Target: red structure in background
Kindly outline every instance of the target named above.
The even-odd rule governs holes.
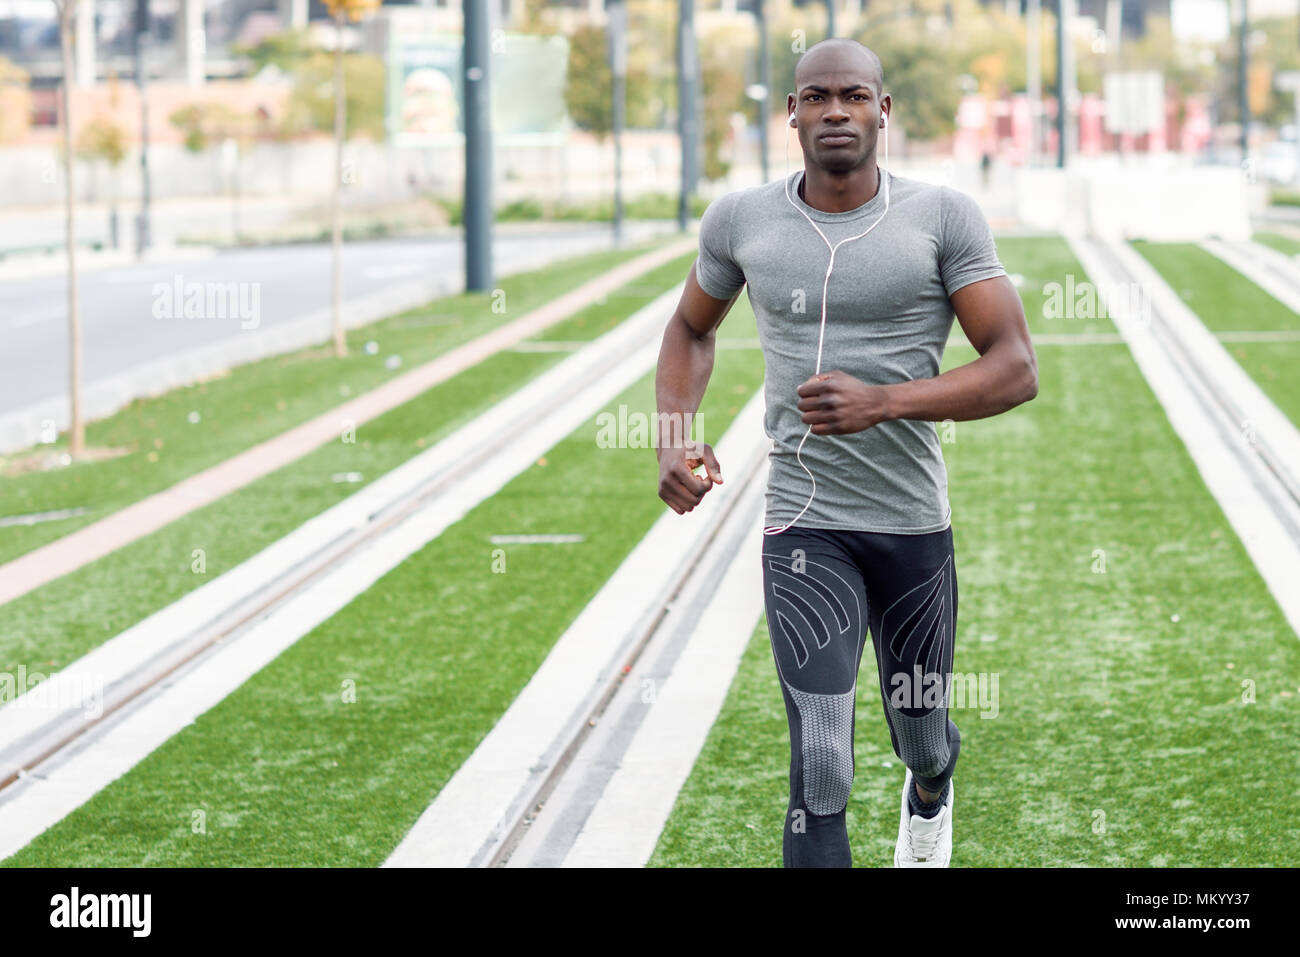
[[[1165,98],[1165,122],[1163,127],[1141,135],[1111,134],[1105,130],[1105,100],[1098,94],[1081,95],[1077,118],[1077,153],[1083,156],[1095,156],[1107,153],[1161,154],[1171,150],[1194,155],[1206,148],[1211,138],[1208,102],[1202,95],[1180,99],[1171,87]],[[1031,103],[1024,93],[992,101],[979,94],[968,94],[962,99],[957,112],[957,129],[952,139],[952,156],[960,162],[977,162],[985,152],[990,152],[1002,162],[1017,166],[1028,163],[1031,153],[1032,131]],[[1055,98],[1045,98],[1042,103],[1040,156],[1054,162],[1057,146]],[[1183,116],[1178,118],[1181,103]]]

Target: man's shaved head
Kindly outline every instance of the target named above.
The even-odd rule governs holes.
[[[883,67],[879,58],[872,50],[852,38],[836,38],[824,39],[809,48],[798,60],[795,71],[795,86],[797,90],[819,72],[830,70],[838,72],[851,71],[861,71],[869,77],[878,97],[883,93]]]
[[[786,96],[790,127],[797,129],[807,168],[840,177],[855,175],[878,178],[880,174],[874,160],[879,133],[887,129],[887,118],[892,109],[892,97],[884,92],[883,68],[877,55],[858,41],[848,38],[829,38],[810,47],[797,62],[795,70],[795,91]],[[821,173],[814,172],[810,176],[815,188]]]

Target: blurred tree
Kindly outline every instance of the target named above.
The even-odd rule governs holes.
[[[28,73],[4,57],[0,57],[0,144],[17,141],[25,136],[29,128],[31,110],[29,88],[30,77]]]
[[[385,66],[382,58],[364,54],[346,54],[341,57],[343,62],[344,82],[340,85],[345,99],[346,137],[365,136],[379,141],[385,136]],[[335,56],[328,52],[317,52],[308,57],[295,72],[295,83],[282,130],[287,135],[334,130],[335,106],[333,75]]]
[[[169,121],[184,134],[184,147],[191,152],[200,153],[210,148],[214,143],[230,138],[248,138],[255,134],[258,122],[257,113],[242,113],[220,102],[208,102],[192,104],[178,109],[170,115]]]
[[[169,118],[170,122],[184,133],[184,147],[191,152],[201,153],[216,145],[231,151],[228,159],[229,167],[226,173],[231,198],[232,238],[237,240],[241,233],[239,222],[244,160],[250,146],[256,139],[274,135],[261,110],[245,112],[238,111],[220,102],[190,104],[173,112]]]
[[[324,0],[336,26],[336,39],[333,57],[333,79],[335,158],[332,193],[332,299],[334,345],[336,357],[346,357],[347,349],[342,312],[342,288],[341,255],[342,237],[341,214],[341,192],[345,179],[350,183],[351,178],[343,160],[344,143],[348,131],[347,88],[356,89],[355,85],[345,84],[344,47],[344,21],[357,22],[379,8],[381,0]],[[378,107],[373,118],[378,130],[377,138],[382,138],[384,118],[384,69],[381,61],[372,91]]]
[[[78,0],[54,0],[59,26],[62,73],[60,88],[60,112],[65,201],[65,239],[67,266],[67,317],[69,325],[69,375],[70,387],[69,454],[75,459],[84,453],[84,424],[81,408],[82,340],[79,306],[76,253],[75,186],[75,171],[73,145],[74,119],[68,90],[74,74],[73,43]]]
[[[117,205],[116,172],[127,157],[127,132],[109,116],[101,114],[96,116],[82,127],[77,137],[77,156],[93,164],[103,164],[108,170],[108,194],[110,210],[110,230],[115,246],[117,241]]]
[[[232,55],[249,58],[256,73],[271,64],[287,73],[292,73],[315,52],[307,30],[289,30],[266,35],[257,44],[247,47],[232,47]]]
[[[1261,19],[1252,24],[1252,33],[1256,42],[1252,44],[1250,52],[1251,71],[1248,78],[1251,113],[1258,121],[1274,127],[1295,122],[1295,96],[1300,94],[1278,89],[1274,83],[1279,72],[1300,70],[1300,48],[1296,45],[1297,17]],[[1230,71],[1232,76],[1232,96],[1236,96],[1236,71],[1234,66]],[[1235,64],[1236,46],[1233,40],[1230,62]]]
[[[549,7],[549,0],[524,0],[524,13],[522,18],[515,28],[518,33],[548,35],[555,32],[554,27],[547,15]]]
[[[577,28],[569,37],[569,51],[564,94],[567,109],[576,126],[595,134],[600,142],[612,131],[612,78],[606,51],[606,29],[602,26],[585,25]],[[626,81],[627,125],[630,129],[658,126],[658,118],[647,108],[653,85],[643,59],[634,55],[636,40],[629,35],[628,73]]]
[[[701,128],[704,154],[702,176],[711,180],[725,178],[731,166],[721,158],[721,146],[732,133],[731,120],[733,114],[747,111],[750,105],[745,96],[745,66],[752,57],[751,44],[731,28],[723,26],[711,31],[703,37],[700,45],[708,54],[701,56]]]
[[[567,109],[577,127],[593,132],[601,142],[611,129],[612,119],[612,80],[605,50],[605,28],[589,24],[577,27],[569,36],[569,56],[567,64],[564,95]]]
[[[885,73],[885,92],[890,95],[895,113],[890,125],[901,124],[908,138],[920,141],[931,140],[953,132],[961,91],[958,78],[966,68],[959,54],[949,45],[926,36],[915,28],[899,29],[897,23],[885,28],[869,29],[860,39],[880,57]]]

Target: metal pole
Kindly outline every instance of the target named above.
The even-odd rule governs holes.
[[[484,0],[463,0],[464,46],[464,82],[463,111],[465,131],[465,172],[464,219],[466,251],[466,291],[489,291],[492,286],[492,149],[489,74],[490,68],[488,14]]]
[[[769,158],[769,130],[771,95],[771,67],[765,11],[765,0],[755,0],[755,9],[760,57],[759,81],[763,88],[763,95],[759,102],[759,136],[762,178],[764,184],[770,181]]]
[[[1041,32],[1041,0],[1028,0],[1027,21],[1027,88],[1031,118],[1030,166],[1037,166],[1041,147],[1041,101],[1042,97]]]
[[[609,55],[612,78],[612,92],[613,132],[615,159],[614,178],[614,204],[613,237],[616,245],[622,242],[624,230],[624,213],[622,191],[622,135],[625,122],[625,97],[627,58],[627,10],[622,0],[609,0],[607,7]]]
[[[1247,162],[1249,155],[1249,135],[1250,113],[1247,76],[1248,72],[1249,45],[1248,41],[1249,25],[1247,0],[1237,0],[1239,7],[1238,54],[1239,114],[1241,123],[1240,144],[1242,165]]]
[[[150,209],[151,195],[148,159],[149,134],[148,117],[147,82],[144,52],[144,42],[149,29],[149,19],[148,0],[137,0],[134,46],[135,77],[140,105],[141,124],[140,131],[141,204],[136,233],[136,255],[140,258],[151,245],[151,230]]]
[[[695,106],[697,82],[697,56],[694,28],[694,0],[679,0],[679,10],[677,64],[679,84],[678,124],[681,149],[681,183],[678,212],[679,231],[686,231],[690,215],[690,197],[694,193],[699,175],[697,155],[698,145],[698,124]]]
[[[1068,18],[1067,0],[1058,0],[1057,31],[1057,115],[1056,119],[1058,148],[1057,153],[1057,168],[1064,168],[1066,164],[1066,140],[1067,122],[1066,59],[1068,47],[1066,29],[1066,22]]]
[[[827,39],[836,36],[835,10],[835,0],[826,0],[827,12]]]

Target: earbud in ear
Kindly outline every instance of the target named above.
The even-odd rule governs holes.
[[[795,115],[791,114],[789,117],[788,124],[791,128],[795,127]]]
[[[881,128],[885,128],[887,125],[887,114],[882,114],[881,121]]]

